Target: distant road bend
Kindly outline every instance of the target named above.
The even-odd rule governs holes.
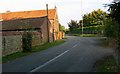
[[[7,63],[3,64],[3,72],[91,72],[93,71],[93,67],[96,61],[102,58],[102,57],[112,55],[113,53],[112,49],[106,48],[104,48],[100,46],[99,45],[98,39],[100,39],[103,37],[84,37],[68,36],[68,39],[66,39],[66,42],[62,44],[48,49],[41,52],[39,52],[32,54],[28,56],[23,57]]]

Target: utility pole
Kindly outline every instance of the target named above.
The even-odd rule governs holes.
[[[48,42],[50,42],[49,39],[49,22],[48,11],[48,4],[46,4],[46,8],[47,18],[47,26],[48,38]]]
[[[82,0],[81,1],[81,11],[82,23],[81,22],[82,26],[82,38],[83,36],[83,13],[82,9],[83,11],[82,6]]]

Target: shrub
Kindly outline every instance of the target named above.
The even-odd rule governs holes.
[[[22,39],[23,44],[22,42],[23,52],[28,52],[32,51],[32,34],[29,32],[24,32]]]
[[[109,20],[108,18],[105,22],[104,30],[104,34],[107,38],[108,37],[116,38],[118,33],[118,23],[113,20],[109,18]]]

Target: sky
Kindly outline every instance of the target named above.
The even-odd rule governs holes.
[[[53,9],[56,5],[58,14],[60,24],[66,26],[64,27],[68,28],[68,24],[67,23],[71,21],[69,20],[76,20],[78,21],[82,19],[83,18],[81,18],[83,14],[89,13],[93,11],[94,10],[101,9],[105,11],[107,11],[108,7],[106,8],[105,9],[104,4],[108,4],[113,0],[0,0],[0,13],[3,13],[9,10],[12,12],[21,11],[36,10],[46,9],[46,4],[48,4],[49,8],[49,9]]]

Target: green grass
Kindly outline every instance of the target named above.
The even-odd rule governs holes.
[[[84,35],[80,34],[72,34],[75,36],[86,37],[97,37],[97,34],[82,34]]]
[[[96,64],[96,71],[99,72],[118,72],[118,67],[116,61],[113,56],[110,56],[105,58],[101,60],[99,60]]]
[[[8,62],[16,59],[21,57],[29,55],[35,52],[39,52],[43,50],[47,49],[51,47],[56,46],[65,42],[64,40],[59,40],[61,41],[56,41],[53,43],[46,43],[42,45],[36,46],[31,49],[33,49],[32,52],[17,52],[6,56],[2,57],[2,63]]]
[[[79,36],[83,37],[81,36],[86,37],[96,37],[98,35],[96,34],[83,34],[82,36],[82,34]]]

